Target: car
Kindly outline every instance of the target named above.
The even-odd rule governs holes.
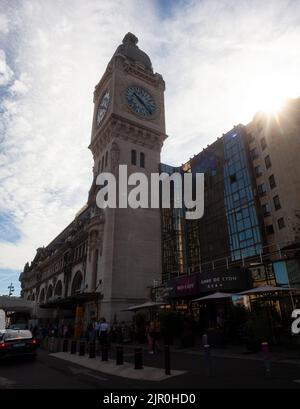
[[[0,360],[13,357],[27,357],[33,360],[36,358],[37,341],[29,330],[19,330],[7,329],[0,331]]]
[[[18,324],[11,324],[8,328],[8,329],[19,330],[24,330],[28,328],[28,325],[25,323],[20,323]]]

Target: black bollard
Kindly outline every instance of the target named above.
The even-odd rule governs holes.
[[[102,361],[108,361],[108,349],[107,345],[102,345],[101,351],[101,355]]]
[[[142,348],[135,348],[134,352],[135,364],[135,369],[143,369],[143,352]]]
[[[165,373],[166,375],[170,375],[171,373],[171,368],[170,351],[170,347],[169,345],[165,345],[164,349],[165,357]]]
[[[123,363],[123,346],[117,346],[116,349],[116,365],[123,365],[124,361]]]
[[[264,355],[265,374],[268,377],[272,376],[271,375],[270,355],[269,345],[268,342],[262,342],[261,344],[261,348],[262,352]]]
[[[71,348],[70,353],[72,354],[76,354],[77,346],[77,342],[76,340],[72,340],[71,343]]]
[[[210,351],[210,345],[206,344],[205,346],[204,344],[204,357],[206,369],[207,376],[211,376],[212,372],[211,354]]]
[[[62,347],[63,351],[64,352],[68,352],[68,341],[69,340],[65,339],[63,341],[63,349]]]
[[[85,342],[83,341],[81,341],[79,345],[79,354],[80,356],[84,356],[85,354]]]
[[[89,358],[95,358],[96,346],[94,341],[93,341],[89,343]]]

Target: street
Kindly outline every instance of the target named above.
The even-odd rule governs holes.
[[[185,371],[186,372],[158,382],[132,379],[121,376],[117,376],[93,370],[66,360],[53,357],[40,348],[36,362],[16,361],[2,362],[0,366],[0,389],[46,389],[102,389],[106,390],[113,389],[155,389],[160,388],[167,389],[180,389],[193,388],[197,389],[216,388],[300,388],[300,359],[294,363],[272,362],[270,375],[266,375],[264,362],[250,357],[245,359],[212,357],[211,373],[208,373],[204,357],[192,351],[173,352],[171,362],[172,369]],[[163,368],[164,361],[163,352],[154,356],[144,355],[144,366],[150,367]],[[124,358],[127,363],[133,363],[133,354],[127,354]],[[94,359],[100,361],[100,356]]]

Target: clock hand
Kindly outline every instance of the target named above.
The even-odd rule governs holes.
[[[132,94],[139,100],[139,101],[144,107],[147,111],[150,115],[151,114],[150,110],[148,108],[145,104],[143,100],[135,93]]]

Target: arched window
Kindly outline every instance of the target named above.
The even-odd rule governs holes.
[[[56,284],[54,294],[56,296],[61,296],[62,294],[62,283],[60,279]]]
[[[53,296],[53,289],[52,285],[50,285],[47,290],[46,298],[46,302],[50,300],[49,299]]]
[[[136,150],[132,150],[131,153],[131,163],[132,165],[136,165],[136,158],[137,160]]]
[[[71,295],[75,295],[77,293],[81,290],[82,290],[83,278],[82,274],[79,270],[75,275],[72,283],[71,294]]]
[[[40,293],[39,300],[40,303],[44,303],[45,299],[45,289],[43,288]]]
[[[142,151],[140,154],[140,167],[145,168],[145,155]]]
[[[108,164],[108,152],[107,150],[105,157],[105,168]]]

